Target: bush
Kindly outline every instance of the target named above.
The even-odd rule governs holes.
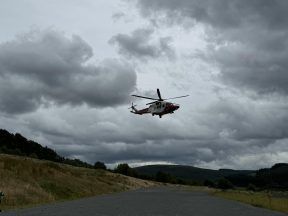
[[[118,164],[114,171],[117,173],[123,174],[124,175],[128,175],[128,170],[130,169],[129,165],[125,163],[126,164]]]
[[[234,188],[233,184],[228,180],[224,178],[223,178],[219,180],[217,184],[217,187],[223,190],[230,189]]]
[[[246,189],[250,191],[256,191],[256,186],[255,185],[250,183],[247,187]]]
[[[102,162],[98,161],[94,164],[94,168],[97,169],[101,169],[106,170],[106,165]]]
[[[130,168],[128,164],[124,163],[125,164],[118,164],[116,168],[115,167],[114,172],[129,176],[136,177],[138,177],[138,175],[137,171],[131,168]]]
[[[215,187],[215,183],[213,181],[209,180],[205,180],[204,182],[204,186],[211,187]]]
[[[177,183],[177,179],[173,176],[169,174],[164,172],[158,171],[156,174],[155,179],[156,181],[166,183],[170,183],[175,184]]]

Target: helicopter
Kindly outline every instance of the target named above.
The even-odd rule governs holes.
[[[157,87],[157,92],[158,98],[146,97],[147,96],[132,95],[130,96],[146,99],[153,100],[155,101],[145,104],[148,105],[149,105],[149,107],[142,109],[138,110],[134,107],[138,106],[132,103],[131,107],[128,109],[131,109],[130,113],[141,115],[150,113],[153,115],[151,116],[158,115],[161,119],[163,115],[167,114],[171,114],[173,113],[180,108],[180,105],[178,104],[173,103],[165,101],[167,100],[185,97],[190,96],[188,95],[180,96],[171,98],[163,99],[161,96],[160,91]]]

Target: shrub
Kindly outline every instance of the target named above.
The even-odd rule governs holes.
[[[256,191],[256,186],[255,185],[250,183],[247,187],[246,189],[250,191]]]
[[[223,190],[230,189],[234,188],[233,184],[228,180],[224,178],[223,178],[219,180],[217,184],[217,187]]]
[[[205,180],[204,182],[204,186],[211,187],[215,187],[215,183],[213,181],[209,180]]]
[[[106,165],[102,162],[98,161],[94,164],[94,168],[97,169],[101,169],[106,170]]]

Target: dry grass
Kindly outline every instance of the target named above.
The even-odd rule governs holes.
[[[102,170],[97,170],[75,167],[68,165],[60,164],[48,161],[41,161],[36,159],[0,154],[0,190],[4,192],[5,197],[1,205],[1,209],[9,209],[35,205],[45,203],[97,195],[123,191],[136,188],[153,186],[154,183],[147,181],[132,178],[112,173]]]
[[[237,190],[230,190],[228,191],[217,191],[213,193],[214,195],[222,197],[228,199],[236,200],[242,202],[253,205],[254,206],[261,207],[274,210],[279,211],[286,213],[288,213],[288,193],[286,192],[253,192]]]

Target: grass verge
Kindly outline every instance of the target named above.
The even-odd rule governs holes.
[[[288,192],[253,192],[242,190],[236,190],[218,191],[218,190],[213,192],[213,196],[214,195],[228,199],[234,200],[253,205],[253,206],[265,208],[269,209],[286,213],[288,213]]]
[[[0,206],[3,210],[34,206],[36,205],[58,201],[68,200],[97,195],[123,191],[137,188],[153,186],[154,183],[109,172],[103,170],[99,170],[75,167],[68,165],[34,159],[23,157],[1,154],[0,155],[0,191],[4,192],[5,196]]]

